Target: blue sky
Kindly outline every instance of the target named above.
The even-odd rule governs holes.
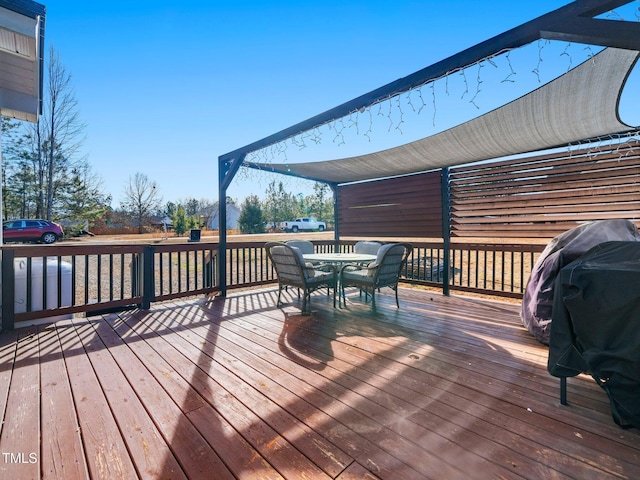
[[[369,0],[279,1],[259,0],[125,1],[47,0],[46,46],[53,45],[71,76],[83,121],[87,124],[84,152],[118,207],[127,178],[140,171],[156,182],[165,202],[188,198],[218,200],[217,157],[260,139],[413,72],[568,3],[564,1],[541,0],[534,2],[451,0],[447,1]],[[415,121],[404,106],[403,123],[394,125],[391,117],[399,112],[378,113],[394,128],[378,128],[373,142],[360,137],[339,147],[329,133],[325,136],[323,149],[303,153],[302,160],[336,158],[407,142],[458,120],[452,115],[472,116],[479,109],[468,100],[473,92],[481,89],[477,102],[482,110],[493,109],[502,98],[521,95],[541,81],[531,71],[541,64],[545,74],[563,68],[590,53],[582,46],[547,47],[542,65],[537,58],[541,47],[534,45],[526,56],[528,64],[521,67],[515,57],[512,65],[518,72],[515,82],[502,82],[510,67],[505,63],[466,74],[469,94],[445,93],[460,77],[433,91],[424,90],[425,104],[438,106]],[[270,178],[243,173],[233,183],[228,193],[239,200],[253,193],[262,196]],[[289,189],[305,193],[309,185],[294,182]],[[460,104],[449,108],[442,100],[452,97]],[[297,152],[289,146],[287,158],[293,161]],[[638,2],[633,3],[630,14],[637,17]],[[623,121],[639,123],[622,115]]]

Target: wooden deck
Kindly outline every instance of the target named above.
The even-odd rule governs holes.
[[[0,478],[117,479],[151,478],[228,479],[367,479],[625,478],[640,479],[640,433],[614,425],[605,393],[587,376],[568,380],[569,407],[559,406],[559,381],[546,373],[547,349],[526,332],[518,318],[519,305],[459,296],[447,297],[419,289],[400,289],[401,308],[396,310],[392,295],[380,294],[377,314],[353,292],[345,309],[332,309],[330,299],[320,292],[311,298],[312,316],[300,316],[295,295],[290,306],[275,308],[275,289],[235,292],[227,298],[155,305],[151,310],[61,321],[49,326],[29,327],[0,335],[0,407],[4,417],[0,439]]]

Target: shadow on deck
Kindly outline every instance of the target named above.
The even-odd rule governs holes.
[[[276,308],[276,289],[236,292],[230,297],[160,304],[147,311],[125,312],[23,329],[0,335],[0,400],[4,418],[0,439],[0,478],[163,478],[215,479],[252,478],[318,479],[509,478],[640,478],[640,436],[637,430],[621,430],[612,420],[606,394],[586,375],[569,380],[569,407],[559,406],[559,381],[546,373],[547,349],[532,338],[518,320],[519,305],[403,288],[400,292],[401,308],[396,310],[393,295],[380,294],[376,313],[353,292],[345,309],[333,309],[330,297],[318,292],[311,299],[311,315],[300,315],[297,295],[289,293],[290,306]]]

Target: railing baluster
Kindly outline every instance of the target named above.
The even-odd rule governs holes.
[[[113,279],[113,254],[109,254],[108,258],[109,272],[109,278]],[[111,280],[109,283],[109,300],[113,300],[114,299],[113,294],[113,283]]]
[[[30,313],[32,306],[32,299],[33,285],[32,281],[33,277],[32,270],[32,258],[29,257],[27,260],[26,269],[26,311]]]
[[[191,287],[191,280],[190,259],[190,252],[186,251],[185,254],[186,259],[185,266],[186,273],[185,278],[186,283],[185,288],[188,291]]]
[[[76,290],[76,274],[77,258],[74,254],[72,257],[71,255],[71,290],[72,294],[71,299],[71,305],[74,306],[76,305],[76,298],[75,294]]]
[[[84,255],[84,263],[85,261],[84,270],[84,303],[87,304],[89,303],[89,263],[90,265],[89,259],[89,255]]]

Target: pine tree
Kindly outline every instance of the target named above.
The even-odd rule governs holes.
[[[251,195],[245,199],[241,207],[241,212],[238,221],[239,227],[242,233],[246,233],[250,234],[255,233],[264,233],[264,222],[262,209],[259,198],[255,195]]]

